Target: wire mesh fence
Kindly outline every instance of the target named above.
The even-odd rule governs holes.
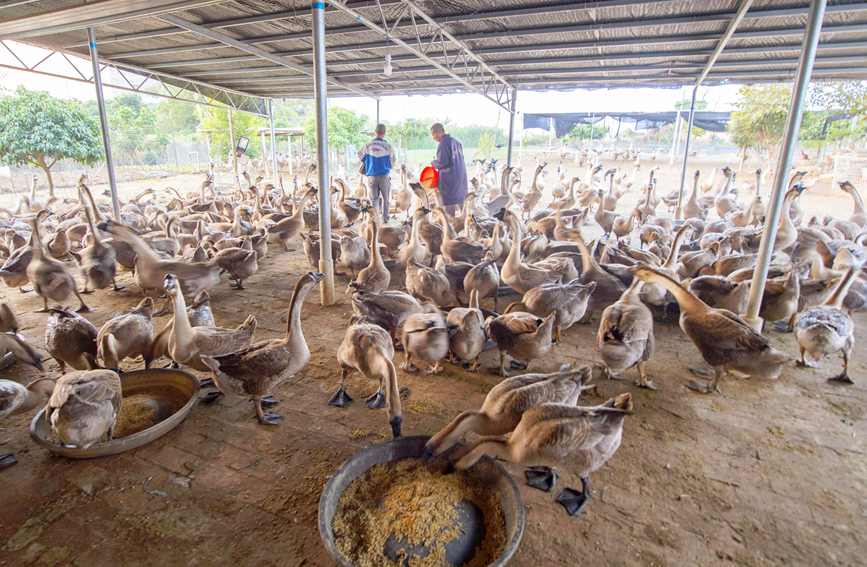
[[[853,183],[862,182],[867,178],[867,150],[854,150],[847,154],[841,154],[834,157],[833,177],[832,179],[833,183],[848,181]]]

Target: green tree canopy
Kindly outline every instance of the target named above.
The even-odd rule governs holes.
[[[359,148],[371,139],[362,132],[368,124],[368,117],[363,115],[357,115],[354,111],[339,107],[329,107],[328,112],[328,143],[333,149],[341,150],[353,145]],[[304,132],[305,142],[309,144],[311,148],[316,147],[315,135],[316,131],[316,122],[315,115],[309,115],[305,121],[304,126]]]
[[[48,181],[50,197],[54,198],[54,186],[50,169],[59,160],[68,158],[80,163],[91,165],[104,157],[104,153],[98,124],[78,102],[54,98],[44,91],[31,91],[22,86],[15,91],[15,96],[0,98],[0,161],[12,165],[23,165],[30,164],[40,167],[45,173]]]
[[[166,99],[156,106],[155,110],[157,121],[157,127],[164,132],[170,132],[173,130],[180,135],[190,135],[195,134],[200,124],[200,120],[194,108],[194,104],[176,99]]]
[[[229,110],[199,106],[202,116],[200,127],[208,131],[211,142],[211,151],[213,155],[229,156],[231,143],[230,139],[229,116]],[[257,141],[257,130],[267,125],[267,121],[263,118],[249,113],[233,112],[233,119],[236,141],[241,136],[247,137],[250,141],[246,154],[252,158],[259,157],[260,151]]]
[[[790,86],[785,84],[743,85],[739,91],[739,98],[736,111],[732,113],[727,129],[733,142],[744,152],[750,148],[772,161],[778,156],[784,132],[791,92]]]
[[[598,139],[609,133],[609,127],[599,124],[589,125],[591,124],[576,124],[570,132],[566,136],[570,139],[588,140],[592,137],[594,139]]]
[[[158,149],[168,144],[168,137],[156,127],[156,115],[148,106],[141,106],[139,114],[135,113],[132,107],[124,105],[117,105],[109,118],[109,123],[112,135],[112,147],[126,154],[143,165],[146,164],[139,153]]]

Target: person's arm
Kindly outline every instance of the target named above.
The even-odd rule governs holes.
[[[366,144],[362,146],[362,147],[357,153],[357,157],[359,161],[363,161],[364,155],[366,148],[367,144]]]
[[[448,144],[444,144],[440,141],[438,148],[436,159],[431,162],[431,165],[438,170],[447,168],[451,166],[452,157],[451,154],[451,149]]]

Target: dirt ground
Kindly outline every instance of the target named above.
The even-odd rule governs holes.
[[[505,465],[521,487],[527,515],[522,544],[511,564],[518,566],[585,565],[861,565],[867,542],[867,450],[863,404],[867,399],[864,347],[856,347],[850,371],[857,384],[848,387],[826,384],[825,377],[839,372],[840,359],[825,360],[822,370],[804,370],[788,364],[778,381],[727,379],[720,395],[702,395],[686,389],[690,369],[704,366],[696,349],[675,324],[656,324],[657,348],[647,367],[659,390],[651,393],[627,382],[598,379],[600,359],[593,344],[597,324],[572,326],[544,360],[533,361],[529,371],[554,371],[564,362],[594,365],[598,389],[581,400],[592,406],[626,390],[632,392],[636,412],[625,423],[622,445],[611,461],[590,477],[593,496],[585,514],[571,518],[553,499],[564,486],[581,486],[565,460],[558,468],[561,478],[554,494],[526,487],[521,466]],[[337,304],[321,308],[315,292],[304,305],[301,322],[312,354],[309,366],[273,392],[284,420],[276,428],[258,425],[250,402],[223,399],[211,407],[196,405],[182,425],[153,443],[120,455],[80,462],[56,456],[32,443],[26,429],[35,412],[7,419],[0,427],[0,452],[14,452],[19,463],[0,472],[0,565],[233,565],[328,566],[336,564],[320,543],[316,509],[323,485],[338,466],[359,450],[391,436],[384,410],[372,411],[362,401],[376,386],[357,374],[346,385],[355,402],[342,410],[325,404],[340,383],[335,354],[351,315],[343,278],[337,278]],[[226,279],[210,293],[217,324],[235,327],[251,312],[258,317],[257,340],[282,336],[292,287],[299,274],[310,270],[298,241],[295,252],[270,252],[244,292],[231,290]],[[432,434],[461,411],[478,407],[499,377],[449,366],[438,376],[398,372],[399,386],[408,388],[404,403],[404,435]],[[96,309],[86,315],[97,327],[116,313],[130,310],[142,297],[129,272],[122,272],[120,293],[100,290],[86,299]],[[46,315],[33,313],[42,303],[36,295],[7,288],[0,296],[16,308],[27,341],[42,349]],[[849,215],[852,200],[825,181],[803,200],[809,213]],[[123,183],[122,196],[178,183],[178,177],[155,181]],[[2,377],[25,383],[37,377],[35,369],[16,362]],[[768,333],[775,346],[794,355],[797,350],[792,335]],[[659,192],[672,190],[679,173],[664,165]],[[866,316],[855,314],[858,344],[864,345]],[[483,369],[499,361],[495,350],[482,354]],[[59,367],[51,359],[45,361],[47,375],[56,375]],[[200,176],[186,175],[183,181],[188,191]],[[126,361],[124,368],[141,368],[141,361]]]

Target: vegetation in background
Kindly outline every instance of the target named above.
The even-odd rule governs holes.
[[[231,145],[229,123],[229,114],[228,109],[198,106],[201,118],[200,128],[209,131],[205,134],[211,139],[211,155],[230,156]],[[258,129],[268,124],[265,119],[251,114],[239,112],[233,112],[233,119],[236,142],[242,136],[247,137],[250,141],[245,155],[254,158],[259,157],[260,153],[257,134]]]
[[[42,91],[30,91],[21,85],[15,92],[15,96],[0,98],[0,161],[12,165],[33,165],[41,168],[45,173],[48,181],[50,197],[54,198],[54,185],[50,168],[59,160],[68,158],[80,163],[90,165],[105,157],[98,122],[76,101],[57,99]]]
[[[734,144],[741,149],[741,155],[745,156],[749,148],[755,151],[762,157],[771,161],[771,165],[777,159],[783,136],[792,89],[786,84],[743,85],[739,91],[739,100],[728,124],[727,130]]]
[[[195,106],[191,103],[175,99],[166,99],[158,104],[155,108],[156,120],[157,127],[163,132],[170,133],[174,131],[176,135],[183,136],[194,136],[198,129],[201,120],[195,111]]]
[[[328,144],[333,149],[338,150],[338,154],[350,145],[360,149],[365,143],[371,139],[368,135],[362,133],[363,130],[369,127],[367,116],[357,115],[354,111],[339,107],[329,107],[327,120],[328,132]],[[316,126],[315,113],[308,116],[303,125],[305,142],[312,148],[316,148]]]
[[[157,118],[153,110],[146,106],[140,106],[137,115],[132,107],[124,105],[116,105],[114,110],[109,117],[109,124],[111,135],[112,154],[117,151],[127,155],[131,160],[137,161],[142,165],[157,165],[156,156],[152,153],[148,153],[143,160],[141,153],[160,151],[169,143],[168,137],[156,126]]]

